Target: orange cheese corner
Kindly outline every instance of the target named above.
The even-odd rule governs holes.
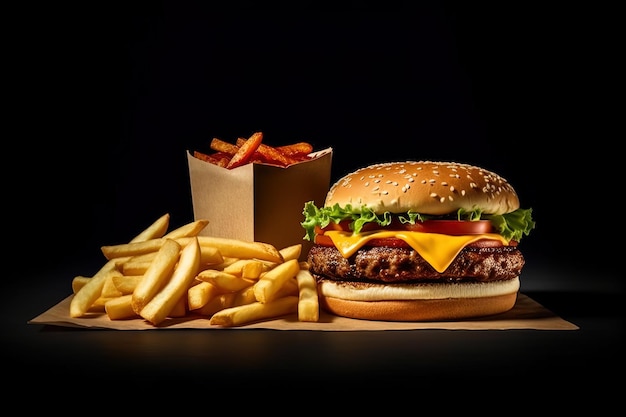
[[[466,245],[482,239],[500,240],[504,245],[508,245],[506,239],[500,235],[491,233],[472,235],[465,235],[455,236],[442,234],[404,231],[374,231],[355,235],[350,232],[338,231],[328,231],[324,234],[328,235],[342,255],[346,258],[350,257],[370,240],[380,238],[395,238],[403,240],[415,250],[438,272],[444,272],[458,254]]]

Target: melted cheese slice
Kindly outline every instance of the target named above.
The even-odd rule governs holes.
[[[350,232],[338,231],[326,231],[325,233],[333,242],[344,258],[350,257],[370,240],[381,238],[395,238],[403,240],[419,253],[435,270],[441,273],[447,269],[457,255],[466,245],[482,239],[500,240],[506,247],[508,241],[498,234],[489,233],[483,234],[454,236],[442,234],[405,231],[375,231],[354,235]]]

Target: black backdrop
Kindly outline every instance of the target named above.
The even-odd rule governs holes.
[[[167,211],[175,227],[193,219],[185,153],[187,149],[207,150],[212,136],[230,140],[262,130],[268,144],[278,145],[304,140],[318,148],[334,147],[333,180],[360,166],[382,161],[413,159],[450,160],[481,165],[506,177],[517,190],[524,207],[532,207],[538,228],[521,243],[530,263],[553,261],[568,266],[593,266],[598,255],[607,260],[618,250],[601,239],[611,235],[620,216],[614,204],[623,182],[607,175],[617,171],[617,152],[609,146],[620,137],[608,127],[618,112],[605,105],[616,87],[611,77],[618,54],[612,47],[617,30],[609,10],[510,3],[492,6],[450,2],[430,2],[384,10],[368,5],[354,5],[349,9],[294,6],[251,7],[242,2],[232,2],[228,12],[204,2],[48,3],[26,13],[21,28],[12,35],[21,42],[10,65],[15,68],[18,92],[13,108],[25,116],[11,141],[15,147],[5,187],[11,192],[8,226],[28,256],[36,249],[38,262],[50,264],[100,258],[99,246],[124,242]],[[43,236],[53,248],[32,247],[32,235]]]

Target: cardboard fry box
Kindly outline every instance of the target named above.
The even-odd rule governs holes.
[[[201,235],[270,243],[279,249],[296,244],[302,244],[302,253],[299,260],[304,261],[312,243],[303,239],[305,231],[300,224],[304,219],[303,212],[306,201],[314,201],[318,207],[322,206],[330,186],[332,154],[332,147],[312,154],[312,159],[285,168],[271,165],[251,163],[232,169],[227,169],[195,158],[192,152],[187,151],[194,219],[207,219],[210,223],[202,230]]]

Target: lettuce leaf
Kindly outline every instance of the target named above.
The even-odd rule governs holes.
[[[375,223],[382,227],[390,225],[395,215],[402,223],[415,224],[416,221],[423,221],[438,218],[410,211],[402,214],[394,214],[387,212],[378,215],[365,206],[359,208],[348,205],[342,208],[337,204],[331,207],[317,208],[313,201],[308,201],[303,208],[304,221],[300,223],[306,232],[304,240],[314,241],[316,225],[323,229],[332,223],[337,224],[346,220],[350,222],[349,226],[353,233],[360,233],[364,225],[368,223]],[[532,218],[532,209],[518,209],[513,212],[502,215],[483,214],[481,210],[468,210],[460,209],[456,214],[457,220],[474,221],[484,219],[490,220],[494,226],[496,232],[500,234],[509,241],[514,240],[518,242],[536,226]]]

